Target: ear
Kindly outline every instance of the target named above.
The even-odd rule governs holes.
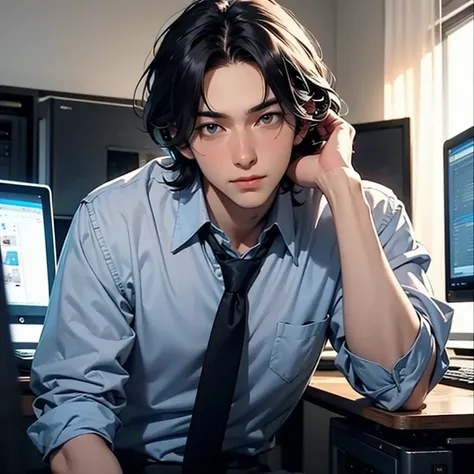
[[[190,160],[194,160],[195,159],[194,155],[192,151],[189,147],[180,147],[179,150],[182,155],[186,158]]]
[[[190,147],[184,146],[178,148],[179,152],[186,158],[192,160],[195,158],[193,153]],[[173,137],[177,134],[177,130],[175,126],[171,126],[169,130],[170,135]]]

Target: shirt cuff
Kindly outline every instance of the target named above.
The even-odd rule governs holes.
[[[120,425],[119,419],[110,409],[99,403],[89,400],[81,399],[60,405],[46,412],[42,413],[41,417],[28,428],[27,433],[33,443],[42,454],[44,462],[49,462],[49,456],[53,450],[70,440],[80,435],[89,434],[95,434],[101,436],[110,446],[113,450],[113,441],[116,431]],[[42,411],[35,408],[36,415]],[[35,404],[40,399],[36,399],[34,403]]]
[[[345,374],[351,386],[360,394],[372,400],[378,405],[387,410],[394,411],[400,408],[408,399],[424,373],[429,363],[432,353],[431,349],[434,342],[430,325],[424,317],[420,316],[420,328],[416,339],[409,352],[396,362],[391,371],[387,370],[379,364],[359,357],[351,352],[344,341],[335,362],[336,366]],[[434,375],[431,381],[436,384]],[[440,375],[436,373],[436,378]]]

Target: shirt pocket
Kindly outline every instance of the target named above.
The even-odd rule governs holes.
[[[285,381],[288,383],[292,382],[300,373],[306,370],[311,366],[316,364],[318,358],[326,341],[326,332],[330,317],[326,317],[323,321],[312,322],[302,325],[292,324],[281,322],[277,323],[277,331],[270,360],[270,368]]]

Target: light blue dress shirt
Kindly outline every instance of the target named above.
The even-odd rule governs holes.
[[[175,192],[162,183],[163,169],[154,161],[136,172],[100,187],[83,200],[74,218],[60,261],[42,336],[33,364],[30,384],[38,397],[33,404],[38,420],[29,428],[29,436],[45,457],[56,447],[79,435],[92,432],[103,437],[115,448],[130,448],[146,454],[154,460],[181,461],[207,343],[223,289],[222,273],[207,243],[201,244],[196,232],[209,218],[199,180],[188,190]],[[452,310],[448,305],[409,285],[408,274],[416,275],[424,285],[430,259],[425,249],[417,242],[402,204],[388,188],[365,182],[365,193],[371,208],[378,235],[391,266],[421,318],[421,329],[412,349],[389,371],[375,363],[359,358],[348,350],[344,335],[340,261],[334,224],[326,201],[318,190],[305,190],[296,197],[303,205],[293,206],[290,193],[278,195],[266,228],[275,225],[280,229],[260,273],[249,292],[249,334],[223,449],[252,456],[270,449],[274,435],[300,399],[317,364],[328,337],[338,354],[336,363],[356,391],[391,411],[403,406],[428,365],[433,336],[437,345],[437,360],[431,386],[438,382],[449,364],[445,349],[450,327]],[[230,246],[226,235],[215,229],[223,245]],[[249,258],[255,248],[242,257]]]

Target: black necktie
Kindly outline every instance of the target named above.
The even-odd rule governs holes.
[[[247,294],[262,264],[274,238],[274,226],[268,233],[253,259],[232,258],[221,248],[207,226],[200,236],[208,241],[221,268],[225,287],[216,315],[205,355],[184,454],[182,474],[217,474],[223,472],[222,457],[222,447],[234,395],[247,329],[248,305]]]

